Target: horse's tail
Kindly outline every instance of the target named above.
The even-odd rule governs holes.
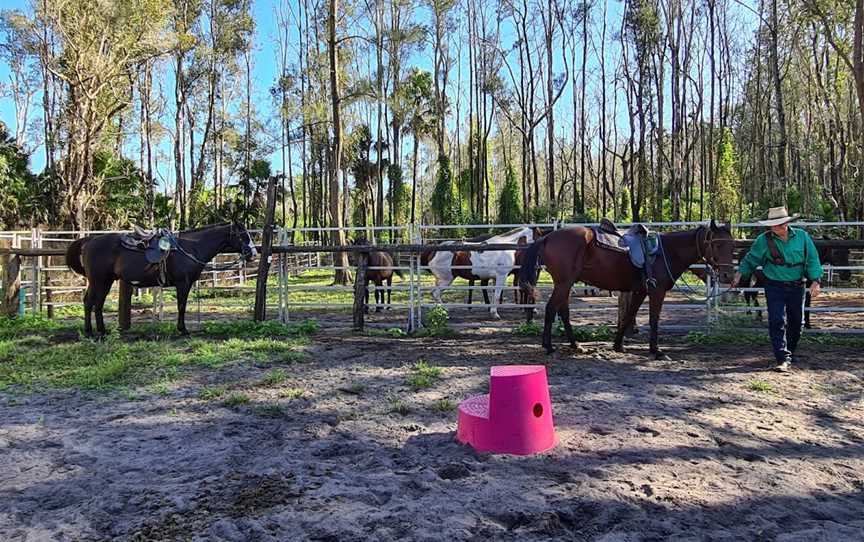
[[[85,270],[81,259],[81,255],[83,247],[91,238],[89,237],[85,237],[76,240],[70,244],[66,252],[66,265],[75,272],[83,276],[85,275]]]
[[[538,277],[540,251],[545,245],[545,236],[531,244],[529,248],[524,251],[524,255],[518,276],[519,288],[524,294],[535,297],[533,299],[539,299],[539,293],[536,288]]]

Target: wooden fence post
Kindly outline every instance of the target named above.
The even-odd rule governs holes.
[[[2,298],[0,298],[0,312],[6,316],[13,317],[17,315],[19,310],[19,296],[21,276],[21,259],[19,255],[9,254],[0,255],[0,285],[0,294],[2,294]],[[7,248],[4,242],[0,241],[0,246]]]
[[[272,242],[275,215],[276,197],[276,176],[270,176],[267,191],[267,206],[263,231],[259,265],[256,280],[256,292],[255,297],[254,320],[259,322],[266,320],[266,305],[267,283],[270,266],[271,262]]]
[[[355,278],[353,316],[354,331],[363,331],[365,326],[365,296],[367,284],[366,280],[369,257],[368,251],[362,251],[357,253],[357,262],[358,266]]]

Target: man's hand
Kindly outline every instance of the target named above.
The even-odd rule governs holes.
[[[741,277],[741,276],[740,272],[736,272],[733,278],[730,288],[732,288],[732,289],[736,288],[740,281]]]
[[[811,298],[815,298],[819,296],[821,289],[820,283],[818,282],[813,282],[810,287],[810,292]]]

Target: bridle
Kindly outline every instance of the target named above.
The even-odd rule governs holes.
[[[725,264],[720,263],[715,247],[715,243],[734,242],[734,239],[714,239],[713,232],[711,228],[701,224],[697,230],[696,239],[696,243],[697,255],[700,261],[704,262],[706,266],[706,272],[711,278],[713,284],[717,284],[717,273],[714,267],[723,267]],[[662,243],[662,235],[657,235],[661,253],[663,257],[667,272],[670,278],[673,276],[668,260],[665,249]],[[731,286],[723,291],[718,291],[706,296],[706,300],[721,296],[732,290]],[[696,295],[701,295],[685,282],[683,282],[685,289]],[[693,300],[693,298],[684,291],[685,296]]]
[[[734,239],[714,239],[714,231],[710,228],[702,225],[697,232],[697,240],[696,245],[698,258],[706,264],[708,271],[712,276],[712,278],[716,277],[716,273],[715,268],[729,266],[720,262],[715,244],[724,243],[734,243]]]

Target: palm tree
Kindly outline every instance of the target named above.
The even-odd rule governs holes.
[[[410,221],[413,225],[415,221],[415,216],[417,185],[417,171],[419,140],[433,132],[435,125],[434,115],[435,107],[433,93],[433,81],[430,73],[419,69],[414,69],[400,89],[404,94],[408,121],[405,127],[405,132],[411,134],[413,138],[412,193]]]

